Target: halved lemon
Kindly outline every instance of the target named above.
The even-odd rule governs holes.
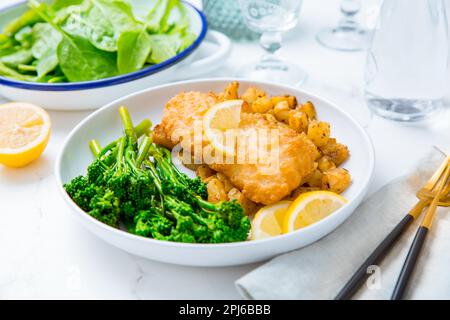
[[[227,138],[227,134],[234,134],[231,130],[239,128],[241,110],[243,104],[243,100],[228,100],[214,106],[208,110],[203,118],[203,126],[206,137],[214,149],[228,155],[234,155],[236,152],[235,139],[231,139]]]
[[[253,240],[262,239],[275,236],[282,234],[282,227],[286,211],[290,205],[291,205],[292,201],[281,201],[276,204],[264,207],[259,210],[256,214],[252,222],[252,230],[251,239]]]
[[[9,103],[0,106],[0,163],[12,167],[22,167],[37,159],[44,150],[49,140],[51,128],[51,121],[49,116],[45,110],[40,107],[27,103]]]
[[[326,217],[347,203],[347,200],[343,197],[333,192],[325,191],[315,191],[306,193],[300,195],[297,199],[292,202],[284,216],[283,227],[283,233],[287,233],[306,227],[319,221]]]

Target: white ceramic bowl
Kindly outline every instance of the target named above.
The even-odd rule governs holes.
[[[344,195],[350,201],[345,206],[320,222],[293,233],[263,240],[224,244],[187,244],[161,241],[137,236],[110,227],[94,219],[82,210],[72,201],[63,188],[63,184],[68,182],[77,175],[85,174],[86,169],[93,159],[88,146],[88,141],[96,137],[103,146],[120,136],[122,127],[118,113],[119,106],[123,105],[127,107],[136,123],[142,119],[149,118],[156,124],[160,121],[165,103],[172,97],[182,91],[221,91],[232,79],[207,79],[184,82],[162,86],[130,95],[114,102],[95,112],[84,120],[71,132],[63,146],[56,162],[55,174],[59,190],[66,201],[69,209],[81,222],[86,228],[105,241],[130,253],[150,259],[175,264],[197,266],[226,266],[250,263],[267,259],[279,254],[306,246],[331,232],[348,218],[364,197],[370,183],[374,166],[374,151],[370,140],[363,128],[349,115],[333,104],[317,96],[292,87],[253,81],[241,81],[241,91],[250,86],[259,86],[272,95],[281,94],[289,94],[297,96],[301,101],[310,100],[315,104],[320,119],[331,123],[332,134],[349,147],[351,156],[344,166],[351,172],[353,183]]]
[[[222,61],[227,57],[231,48],[231,41],[224,35],[215,31],[207,31],[207,25],[205,15],[190,4],[183,2],[191,21],[190,28],[197,36],[194,43],[176,56],[159,64],[148,67],[136,72],[100,80],[76,83],[64,83],[56,84],[36,83],[20,81],[0,76],[0,94],[11,100],[29,102],[54,110],[77,110],[96,109],[109,102],[134,92],[172,81],[195,77],[211,71],[220,66]],[[26,2],[0,10],[0,30],[9,22],[27,10]],[[202,51],[201,57],[196,52],[200,45]]]

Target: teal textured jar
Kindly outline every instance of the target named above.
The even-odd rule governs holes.
[[[249,29],[245,23],[242,16],[238,0],[203,0],[203,10],[207,18],[209,28],[222,32],[235,40],[254,40],[259,38],[259,34]]]

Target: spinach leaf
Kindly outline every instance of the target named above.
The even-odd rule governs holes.
[[[86,39],[76,36],[70,36],[65,34],[57,49],[57,53],[61,69],[70,82],[75,82],[95,80],[110,77],[117,75],[116,58],[116,54],[101,51],[95,47]]]
[[[101,12],[102,18],[111,23],[113,29],[118,32],[129,29],[133,28],[137,25],[137,21],[134,17],[133,12],[131,6],[127,3],[123,1],[117,0],[91,0],[95,8],[96,8]]]
[[[28,0],[30,9],[21,16],[8,24],[0,38],[0,75],[15,78],[19,80],[39,82],[74,82],[95,80],[114,76],[118,74],[133,72],[141,69],[148,63],[154,64],[170,59],[193,42],[195,36],[189,32],[189,18],[180,0],[54,0],[51,4],[41,3],[37,0]]]
[[[23,28],[14,35],[14,40],[18,42],[23,47],[27,48],[31,47],[32,39],[32,33],[33,29],[29,26],[27,26]]]
[[[180,45],[179,38],[178,36],[167,35],[163,34],[158,34],[156,35],[150,35],[149,38],[152,50],[147,60],[148,63],[153,64],[157,64],[167,60],[173,57],[177,54],[178,49]]]
[[[84,0],[54,0],[50,7],[52,10],[57,11],[66,8],[70,6],[78,5],[82,4]]]
[[[132,30],[123,32],[120,37],[118,43],[118,69],[121,74],[133,72],[142,69],[151,51],[152,47],[151,39],[144,27],[139,30]]]
[[[51,50],[56,53],[56,49],[58,45],[62,38],[61,34],[56,30],[50,24],[46,23],[38,23],[34,25],[32,34],[33,38],[33,42],[32,51],[34,58],[41,59],[43,55],[48,55],[47,51]]]
[[[35,59],[37,59],[36,68],[37,73],[39,78],[49,73],[55,69],[58,65],[59,61],[57,55],[57,48],[62,38],[61,34],[56,30],[48,23],[36,23],[33,28],[33,36],[34,42],[32,48],[32,53]]]
[[[187,48],[192,45],[197,38],[197,35],[191,32],[185,32],[183,36],[181,36],[181,44],[178,50],[179,52],[186,49]]]
[[[59,60],[57,55],[55,51],[51,48],[45,52],[37,62],[36,69],[36,70],[38,77],[41,77],[55,70],[59,63]]]
[[[89,0],[91,3],[91,7],[83,13],[72,13],[63,27],[66,31],[73,35],[77,35],[88,39],[93,45],[102,50],[112,52],[117,51],[117,42],[120,35],[124,30],[128,30],[135,29],[139,24],[137,20],[133,17],[132,9],[129,4],[123,1],[113,0]]]
[[[51,18],[42,7],[37,5],[37,1],[30,0],[31,5],[42,18],[61,34],[62,39],[57,48],[57,54],[60,67],[67,79],[72,82],[95,80],[117,75],[116,58],[115,54],[102,51],[93,46],[90,41],[77,35],[71,35],[66,32],[60,27],[53,22]]]
[[[151,33],[166,32],[168,29],[167,21],[168,21],[171,11],[177,3],[177,0],[158,0],[154,7],[150,11],[147,16],[146,22],[147,28]]]
[[[31,26],[36,23],[42,20],[38,14],[37,15],[35,11],[32,10],[28,10],[30,11],[25,12],[22,16],[10,22],[4,29],[4,33],[9,36],[13,35],[23,28],[27,26]]]
[[[0,61],[6,65],[10,67],[16,68],[18,65],[22,64],[26,64],[30,63],[33,59],[33,57],[30,49],[24,49],[20,48],[20,49],[8,55],[5,55],[0,58]]]
[[[25,81],[33,82],[37,80],[36,77],[31,76],[27,75],[24,75],[9,67],[0,61],[0,75],[4,76],[18,80]]]
[[[51,8],[47,8],[51,13],[54,22],[59,25],[63,25],[68,19],[72,15],[78,16],[83,14],[83,13],[89,11],[92,6],[89,0],[75,1],[66,1],[61,1],[59,5],[58,2],[53,4]]]

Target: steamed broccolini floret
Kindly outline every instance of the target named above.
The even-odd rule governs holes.
[[[177,222],[177,227],[182,216],[181,223],[186,224],[186,216],[191,224],[188,229],[184,228],[183,231],[193,235],[195,242],[210,242],[214,243],[243,241],[247,239],[250,228],[250,222],[241,205],[235,201],[226,201],[215,204],[205,201],[199,193],[199,188],[192,188],[186,181],[187,177],[181,174],[173,164],[170,157],[170,152],[166,149],[161,147],[157,147],[152,149],[150,153],[154,157],[155,164],[149,161],[146,164],[152,174],[155,184],[162,195],[168,212],[173,215]],[[206,187],[202,181],[203,186]]]
[[[216,243],[242,241],[247,239],[250,228],[250,222],[239,203],[231,201],[214,204],[206,201],[208,195],[206,185],[200,178],[192,179],[178,170],[173,164],[170,151],[162,147],[154,145],[149,137],[145,136],[138,142],[139,135],[133,127],[129,112],[122,106],[119,110],[124,128],[124,135],[101,150],[97,141],[91,142],[91,146],[96,158],[88,168],[86,177],[77,177],[65,186],[67,192],[80,207],[95,218],[111,226],[118,227],[120,223],[124,224],[130,232],[141,236],[154,238],[160,240],[195,243]]]
[[[96,185],[92,183],[86,178],[80,175],[69,183],[64,185],[67,192],[76,204],[82,209],[98,220],[114,227],[118,227],[119,214],[120,212],[118,199],[112,191]]]

